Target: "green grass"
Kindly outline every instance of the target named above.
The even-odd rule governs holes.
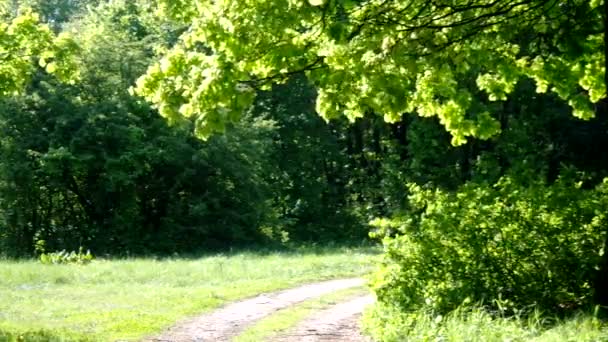
[[[285,331],[293,327],[298,323],[311,315],[316,311],[321,310],[345,300],[369,293],[368,289],[361,287],[348,289],[339,291],[313,299],[305,301],[301,303],[280,311],[266,318],[261,320],[251,327],[246,330],[240,335],[233,339],[234,342],[259,342]]]
[[[226,302],[311,281],[360,275],[366,273],[370,266],[370,256],[376,253],[375,249],[343,249],[274,253],[237,253],[230,255],[209,256],[196,259],[164,259],[98,260],[88,265],[43,265],[36,261],[0,261],[0,341],[11,340],[21,334],[36,332],[47,337],[40,340],[70,340],[85,339],[104,341],[115,340],[136,340],[144,336],[156,333],[182,319],[214,308]],[[27,340],[35,340],[31,335]]]
[[[567,319],[561,319],[535,312],[525,317],[496,317],[477,307],[457,310],[445,317],[436,316],[420,312],[413,312],[408,314],[392,313],[388,310],[381,310],[377,307],[373,307],[364,314],[364,328],[371,332],[380,341],[431,341],[454,342],[491,342],[495,341],[506,342],[597,342],[608,341],[608,325],[590,314],[580,313]]]

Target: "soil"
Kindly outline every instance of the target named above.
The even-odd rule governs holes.
[[[366,342],[371,340],[361,334],[359,324],[361,313],[366,306],[374,302],[374,298],[370,295],[366,295],[341,303],[332,306],[315,314],[314,316],[300,323],[286,334],[273,338],[271,342],[323,342],[335,341]]]

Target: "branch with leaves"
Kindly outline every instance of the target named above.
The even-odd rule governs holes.
[[[604,28],[601,2],[584,0],[464,0],[452,1],[320,0],[240,1],[232,0],[191,6],[190,29],[158,65],[153,66],[138,84],[138,92],[152,102],[169,118],[196,117],[199,134],[204,137],[223,130],[224,123],[239,118],[241,112],[251,104],[256,95],[237,84],[260,84],[263,89],[294,74],[304,73],[317,88],[317,112],[326,119],[345,116],[352,120],[372,112],[391,122],[400,119],[404,112],[424,116],[436,116],[453,137],[453,145],[463,144],[469,136],[486,139],[500,132],[500,124],[492,115],[490,102],[504,101],[523,77],[536,81],[538,92],[552,91],[572,107],[574,116],[587,119],[594,116],[593,105],[605,97],[603,40],[596,28]],[[544,45],[539,48],[534,44],[540,34],[545,36]],[[160,0],[164,10],[173,15],[169,2]],[[568,46],[568,42],[578,42],[578,51]],[[201,53],[195,46],[208,47],[208,53]],[[475,96],[480,90],[487,95],[485,99]],[[569,25],[578,20],[586,25]]]
[[[27,83],[30,77],[37,69],[38,65],[45,68],[47,72],[53,73],[62,79],[67,80],[75,76],[76,67],[73,55],[78,48],[66,33],[56,36],[48,26],[41,23],[38,15],[30,11],[25,11],[16,17],[0,24],[0,74],[0,95],[3,96],[20,92]]]

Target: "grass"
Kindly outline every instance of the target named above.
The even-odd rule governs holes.
[[[389,310],[383,310],[376,306],[366,312],[364,316],[364,328],[371,332],[378,340],[387,341],[430,341],[453,342],[491,342],[495,341],[506,342],[593,342],[608,341],[608,325],[590,314],[580,313],[567,319],[561,319],[542,314],[537,311],[525,317],[498,317],[491,315],[482,308],[476,307],[456,310],[445,317],[436,316],[420,312],[414,312],[407,314],[393,313]]]
[[[233,339],[234,342],[258,342],[279,334],[295,326],[295,325],[315,312],[351,298],[369,293],[369,290],[362,287],[348,289],[339,291],[313,299],[305,301],[301,303],[280,311],[266,318],[261,320],[251,327],[246,330],[240,335]]]
[[[29,334],[25,340],[36,340],[35,336],[42,336],[40,340],[87,340],[98,341],[121,340],[135,340],[158,332],[183,318],[207,311],[227,302],[264,292],[285,288],[312,281],[360,275],[366,273],[370,266],[370,256],[376,253],[375,248],[359,249],[338,248],[331,250],[302,250],[298,252],[285,252],[263,253],[246,252],[189,259],[164,259],[97,260],[88,265],[43,265],[36,261],[0,261],[0,341],[16,340],[19,335]]]

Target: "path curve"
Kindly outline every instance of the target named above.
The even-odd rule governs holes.
[[[366,306],[371,304],[375,301],[372,295],[367,295],[354,298],[354,299],[334,305],[324,310],[314,313],[312,317],[303,321],[286,333],[271,339],[270,342],[330,342],[344,341],[353,342],[367,342],[372,340],[361,334],[359,323],[361,314]]]
[[[364,280],[360,278],[334,280],[304,285],[299,287],[261,295],[245,300],[229,304],[208,314],[205,314],[183,322],[167,330],[159,336],[143,340],[149,342],[186,342],[229,341],[253,323],[279,310],[312,298],[318,297],[336,291],[364,285]]]

